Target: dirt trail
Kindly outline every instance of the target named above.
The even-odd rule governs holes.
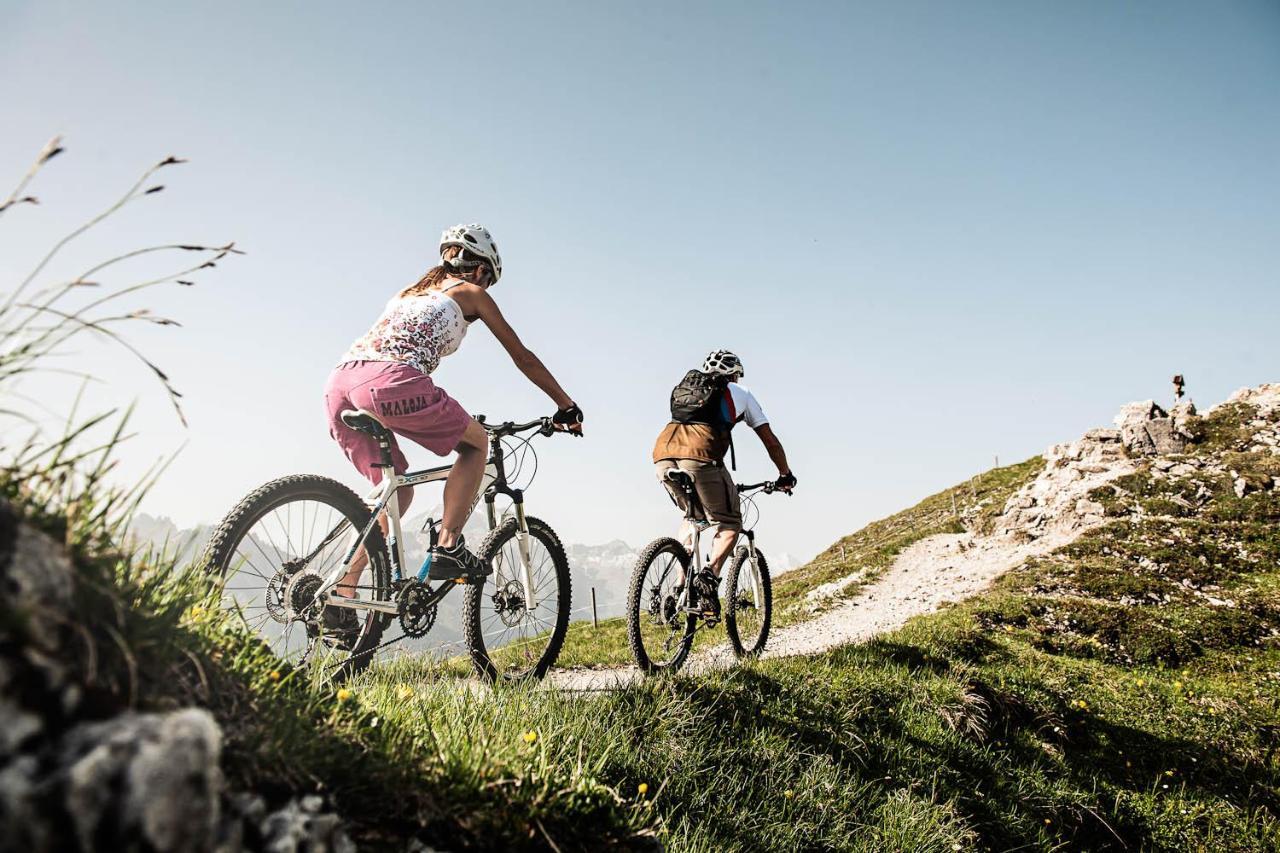
[[[1045,554],[1076,538],[1082,530],[1054,532],[1028,543],[1019,543],[1012,537],[977,537],[971,534],[943,534],[926,538],[904,550],[886,572],[851,599],[840,603],[810,620],[771,633],[764,656],[768,658],[818,654],[844,644],[861,641],[901,626],[914,616],[933,612],[948,603],[958,601],[980,592],[997,577],[1033,556]],[[586,691],[613,689],[637,681],[641,675],[634,666],[592,670],[580,669],[555,671],[546,678],[549,685],[563,690]],[[695,653],[685,671],[696,672],[731,666],[736,661],[726,645]]]

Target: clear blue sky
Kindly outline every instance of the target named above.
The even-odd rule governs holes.
[[[438,231],[457,221],[482,221],[495,232],[507,266],[495,295],[517,329],[587,410],[588,440],[546,442],[531,504],[572,542],[645,541],[672,525],[673,512],[651,477],[648,454],[674,380],[712,347],[738,351],[802,482],[795,498],[768,501],[761,542],[807,557],[844,533],[1001,460],[1021,459],[1106,421],[1126,399],[1168,396],[1168,376],[1181,371],[1201,404],[1280,374],[1280,5],[1274,2],[728,3],[329,3],[107,4],[0,0],[0,162],[14,181],[50,134],[66,133],[68,148],[34,187],[44,203],[0,220],[0,280],[11,281],[53,237],[123,189],[142,166],[173,152],[193,161],[163,176],[169,187],[86,241],[63,264],[158,240],[237,240],[250,254],[204,277],[199,287],[160,292],[146,303],[183,320],[186,328],[143,330],[137,339],[187,393],[191,430],[181,429],[144,373],[104,347],[86,346],[81,354],[110,382],[94,400],[138,398],[140,437],[125,454],[125,473],[187,442],[146,507],[186,523],[217,518],[246,490],[280,473],[315,470],[359,482],[325,432],[319,396],[330,365],[391,295],[431,265]],[[479,327],[436,377],[471,410],[522,418],[550,410]],[[770,474],[761,448],[743,435],[738,458],[743,478]]]

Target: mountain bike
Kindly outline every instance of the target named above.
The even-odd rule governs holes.
[[[569,620],[571,592],[570,571],[563,546],[555,532],[542,520],[525,514],[524,490],[510,486],[506,461],[513,450],[503,440],[523,443],[521,466],[533,433],[549,436],[557,432],[551,418],[492,425],[477,417],[489,436],[489,457],[474,508],[483,495],[489,531],[475,554],[493,570],[487,577],[432,583],[428,578],[432,551],[416,574],[407,572],[397,489],[446,479],[452,464],[398,475],[392,467],[392,433],[371,413],[353,410],[342,413],[344,424],[373,436],[379,443],[384,479],[363,500],[345,485],[321,475],[290,475],[265,484],[245,497],[219,524],[206,550],[206,568],[222,579],[223,605],[240,612],[248,626],[261,634],[281,658],[305,667],[316,667],[320,678],[337,682],[351,677],[367,667],[377,652],[404,639],[424,637],[435,623],[439,603],[456,587],[463,588],[463,636],[474,671],[489,682],[540,679],[559,655]],[[355,612],[357,628],[340,632],[326,628],[325,608],[345,608]],[[366,564],[349,598],[335,594],[339,582],[362,559]],[[511,500],[511,509],[500,518],[494,505],[499,494]],[[425,528],[434,547],[440,524],[428,518]],[[387,536],[377,520],[385,513]]]
[[[638,667],[646,673],[678,671],[687,661],[698,627],[713,628],[720,620],[704,610],[699,599],[699,584],[690,582],[702,570],[701,533],[713,525],[706,520],[690,474],[673,468],[666,476],[686,498],[685,528],[690,531],[688,545],[668,536],[654,540],[640,553],[630,581],[627,610],[628,639]],[[766,556],[756,547],[754,527],[745,525],[731,558],[723,584],[726,592],[721,613],[730,645],[738,659],[754,657],[763,652],[771,622],[771,583]],[[773,481],[737,486],[744,510],[755,510],[753,494],[779,491]]]

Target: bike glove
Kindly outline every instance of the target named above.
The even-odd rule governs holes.
[[[776,488],[784,490],[794,488],[797,484],[797,479],[794,474],[789,471],[777,479],[774,484]]]
[[[552,419],[555,424],[565,426],[578,425],[584,423],[584,417],[581,409],[575,403],[568,408],[560,409],[555,413]]]

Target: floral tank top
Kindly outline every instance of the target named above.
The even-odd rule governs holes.
[[[446,292],[455,285],[418,295],[393,297],[371,329],[352,344],[340,361],[379,361],[406,364],[428,375],[434,371],[442,358],[458,349],[470,324],[463,315],[461,308]]]

